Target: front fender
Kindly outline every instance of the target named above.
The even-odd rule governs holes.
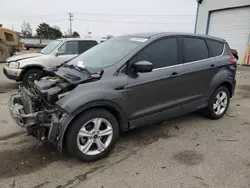
[[[94,86],[90,84],[82,84],[84,85],[80,85],[72,91],[66,96],[57,102],[57,105],[64,109],[67,113],[72,114],[77,114],[80,109],[81,112],[81,110],[86,104],[91,103],[97,101],[107,101],[111,103],[113,103],[121,109],[126,109],[126,106],[121,94],[115,90],[111,88],[106,88],[100,85]]]
[[[63,146],[63,142],[66,131],[68,127],[75,117],[84,111],[90,108],[97,107],[103,107],[110,108],[116,111],[119,115],[119,121],[121,130],[125,130],[128,129],[128,123],[126,110],[126,106],[124,100],[121,95],[121,94],[116,91],[111,89],[112,88],[107,88],[99,86],[98,88],[92,86],[92,87],[85,85],[80,85],[68,95],[63,98],[57,102],[58,107],[59,106],[67,112],[67,115],[61,119],[60,124],[60,136],[57,144],[58,150],[62,150]]]

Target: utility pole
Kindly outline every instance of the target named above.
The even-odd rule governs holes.
[[[73,17],[73,13],[67,13],[69,14],[70,28],[70,37],[72,37],[72,25]]]

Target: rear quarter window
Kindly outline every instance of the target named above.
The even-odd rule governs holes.
[[[221,55],[224,47],[224,43],[217,41],[211,40],[207,40],[207,42],[213,57]]]

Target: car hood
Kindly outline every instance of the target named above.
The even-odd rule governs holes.
[[[43,54],[39,53],[27,53],[29,54],[16,55],[11,57],[6,60],[8,62],[13,61],[17,61],[21,60],[28,59],[36,57],[43,56]]]

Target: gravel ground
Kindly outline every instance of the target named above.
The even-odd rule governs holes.
[[[116,147],[109,157],[94,163],[82,163],[65,154],[61,154],[56,151],[52,145],[48,144],[40,146],[33,137],[27,137],[21,129],[12,122],[7,109],[7,101],[11,93],[16,91],[18,84],[4,78],[1,70],[0,75],[0,183],[0,188],[17,188],[21,187],[48,188],[91,187],[96,188],[135,187],[161,187],[206,188],[210,187],[215,188],[250,188],[250,118],[249,114],[250,110],[250,67],[239,67],[237,75],[237,85],[236,94],[232,100],[228,112],[222,119],[215,121],[207,119],[195,113],[171,119],[161,124],[157,124],[136,129],[122,134]],[[0,64],[0,70],[4,65]]]

